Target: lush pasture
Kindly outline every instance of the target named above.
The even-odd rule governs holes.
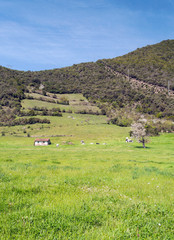
[[[73,141],[79,140],[85,137],[85,141],[90,141],[93,139],[97,141],[102,138],[104,139],[108,139],[112,140],[111,137],[120,136],[122,135],[122,131],[128,134],[128,130],[125,129],[124,131],[121,129],[118,130],[117,134],[114,134],[115,128],[114,126],[107,127],[109,126],[106,123],[106,116],[100,116],[83,114],[75,114],[63,113],[63,117],[40,116],[37,117],[42,118],[46,118],[51,120],[51,124],[37,124],[21,126],[4,127],[0,127],[0,132],[4,132],[6,136],[10,135],[11,136],[27,136],[28,132],[32,137],[39,136],[53,136],[60,135],[67,136],[70,141],[73,136]]]
[[[0,240],[15,239],[75,239],[83,240],[133,239],[170,240],[174,239],[174,146],[174,134],[165,134],[158,137],[151,138],[147,148],[143,149],[139,143],[126,143],[125,139],[128,135],[130,129],[107,124],[105,116],[87,115],[63,113],[63,117],[46,117],[51,120],[51,124],[37,124],[24,126],[0,127],[1,135],[6,135],[0,137]],[[33,145],[35,137],[50,137],[52,145],[36,147]],[[69,95],[70,105],[74,111],[75,100],[81,102],[80,96]],[[25,100],[22,107],[29,108],[37,100]],[[48,108],[55,107],[46,102],[39,101],[38,106],[43,103]],[[86,141],[84,145],[80,144],[82,140]],[[60,147],[55,147],[58,142]]]
[[[24,99],[22,102],[22,107],[25,109],[32,108],[36,106],[40,107],[44,107],[48,109],[56,108],[59,107],[61,111],[62,110],[75,112],[85,110],[87,111],[100,112],[100,109],[96,106],[92,104],[81,94],[54,94],[56,96],[56,100],[50,92],[49,95],[50,96],[45,96],[35,93],[34,93],[28,95],[33,97],[33,99],[32,100],[28,99]],[[66,105],[54,103],[49,102],[49,100],[57,101],[61,101],[62,98],[66,99],[69,101],[69,105]],[[44,99],[44,101],[41,101],[40,98]]]
[[[52,145],[45,147],[33,147],[34,137],[25,137],[26,133],[22,133],[21,126],[6,129],[6,136],[0,137],[0,189],[1,193],[0,204],[0,239],[97,239],[174,239],[173,229],[174,223],[173,212],[174,188],[174,152],[173,148],[174,136],[170,134],[152,138],[146,150],[137,143],[126,144],[125,138],[128,134],[129,129],[106,124],[104,116],[73,115],[74,119],[70,118],[65,114],[62,118],[51,117],[52,124],[44,126],[37,124],[25,129],[33,135],[45,135],[56,134],[65,136],[51,137]],[[19,132],[23,137],[17,137],[9,134],[14,131]],[[80,139],[85,141],[86,145],[81,145]],[[69,140],[75,145],[67,145]],[[99,145],[89,144],[99,142]],[[61,145],[56,149],[56,143]]]

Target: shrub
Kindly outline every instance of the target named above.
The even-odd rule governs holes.
[[[159,128],[150,124],[146,124],[145,127],[147,135],[151,136],[155,136],[159,135]]]
[[[126,127],[131,126],[132,122],[132,119],[131,119],[124,117],[114,117],[116,118],[112,118],[110,121],[111,123],[117,125],[121,127]]]

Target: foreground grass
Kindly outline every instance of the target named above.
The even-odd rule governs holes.
[[[0,239],[98,239],[174,239],[173,199],[174,171],[174,155],[173,144],[174,138],[172,134],[163,135],[157,138],[152,138],[148,148],[144,149],[136,143],[126,144],[124,140],[128,133],[128,129],[103,124],[79,126],[74,125],[63,130],[67,134],[72,134],[71,139],[67,136],[51,139],[53,144],[47,147],[33,147],[33,138],[5,136],[0,138],[0,189],[1,193],[0,206]],[[80,145],[80,139],[85,137],[86,145]],[[98,140],[100,145],[89,144]],[[58,149],[54,146],[57,142],[61,145]],[[74,145],[65,144],[69,139]],[[105,140],[108,145],[101,145]],[[71,120],[66,117],[66,121]]]

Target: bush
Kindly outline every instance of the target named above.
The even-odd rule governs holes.
[[[170,121],[164,121],[166,122],[161,122],[155,123],[151,122],[145,125],[146,131],[149,136],[155,136],[159,135],[160,132],[169,132],[169,133],[174,131],[174,124]]]
[[[46,119],[32,118],[27,118],[29,119],[25,118],[21,118],[17,119],[13,121],[9,122],[3,125],[6,126],[4,125],[8,126],[23,125],[32,124],[39,123],[43,123],[50,124],[50,120]],[[25,133],[26,133],[26,132],[24,129]]]
[[[155,126],[153,126],[149,124],[145,125],[146,132],[148,136],[158,136],[159,134],[159,128]]]
[[[69,105],[69,100],[65,97],[61,97],[59,101],[57,101],[58,104],[67,105]]]
[[[131,126],[132,122],[132,119],[127,118],[123,117],[116,117],[112,119],[109,121],[113,124],[117,125],[121,127],[126,127]]]

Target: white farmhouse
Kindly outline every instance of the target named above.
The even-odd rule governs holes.
[[[35,139],[34,144],[34,146],[46,146],[51,144],[51,143],[50,139]]]

